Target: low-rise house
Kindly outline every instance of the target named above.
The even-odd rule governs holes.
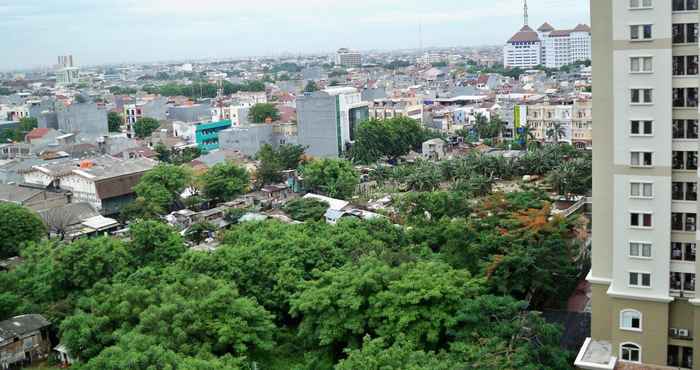
[[[49,335],[49,328],[51,323],[42,316],[37,314],[28,314],[14,317],[8,320],[0,321],[0,368],[4,369],[8,369],[12,367],[23,367],[32,364],[34,361],[46,359],[51,350],[51,345]]]
[[[14,185],[0,184],[0,202],[14,203],[31,209],[37,211],[63,206],[71,202],[72,197],[72,193],[68,191],[53,190],[49,190],[43,187],[33,186],[27,184],[19,185]]]
[[[431,160],[440,160],[444,158],[447,154],[447,144],[444,140],[439,138],[435,138],[427,141],[422,144],[422,153],[425,158]]]
[[[75,201],[89,203],[104,215],[110,215],[118,213],[124,205],[133,200],[135,194],[133,189],[143,175],[157,165],[157,161],[146,158],[122,159],[109,156],[103,156],[82,160],[72,160],[65,163],[41,165],[34,166],[23,174],[26,183],[66,190],[73,192]]]
[[[85,237],[97,236],[111,233],[117,230],[120,225],[116,220],[102,216],[89,203],[81,202],[43,210],[38,212],[52,237],[57,237],[69,241],[80,238]]]

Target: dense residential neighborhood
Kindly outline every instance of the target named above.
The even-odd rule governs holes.
[[[69,40],[20,68],[0,69],[0,369],[211,369],[428,370],[695,369],[696,301],[695,297],[697,212],[698,128],[697,44],[697,0],[675,0],[665,8],[656,0],[590,0],[585,7],[535,0],[519,0],[513,10],[502,2],[467,4],[472,18],[490,18],[502,39],[470,26],[467,33],[484,33],[480,46],[448,46],[448,22],[467,13],[418,12],[415,45],[394,39],[391,50],[357,44],[361,28],[415,16],[396,8],[369,18],[359,19],[352,38],[303,36],[314,48],[256,56],[225,57],[216,24],[232,7],[212,0],[192,5],[177,1],[108,7],[127,36],[145,13],[192,20],[191,38],[212,50],[158,62],[135,56],[98,64],[93,53]],[[154,33],[121,45],[126,55],[144,47],[188,53],[187,42],[172,26],[163,29],[174,45]],[[323,14],[350,12],[363,4],[323,4]],[[273,38],[301,38],[303,26],[298,22]],[[246,3],[232,6],[243,15],[272,5]],[[53,5],[26,5],[35,11],[64,14]],[[0,14],[23,14],[25,7],[0,6]],[[236,46],[243,47],[258,35],[237,35]],[[274,12],[296,14],[293,6],[281,5]],[[434,7],[455,10],[445,0]]]

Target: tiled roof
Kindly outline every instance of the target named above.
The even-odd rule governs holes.
[[[49,128],[36,128],[27,133],[26,138],[28,140],[38,139],[41,138],[47,134],[50,130]]]
[[[555,30],[553,26],[552,26],[547,22],[546,22],[540,26],[537,30],[537,31],[544,32],[548,32],[553,31]]]
[[[578,24],[573,30],[572,32],[591,32],[591,28],[588,25],[584,24]]]
[[[511,38],[508,42],[510,43],[521,42],[533,42],[540,41],[537,33],[533,29],[526,25],[525,25],[514,35]]]
[[[570,35],[571,31],[572,30],[554,30],[548,35],[551,37],[566,37]]]

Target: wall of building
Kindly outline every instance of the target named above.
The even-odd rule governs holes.
[[[100,108],[95,103],[74,103],[67,107],[59,103],[56,110],[59,130],[68,133],[80,133],[84,135],[103,136],[108,134],[107,113],[106,109]]]
[[[335,96],[331,96],[323,92],[318,92],[311,94],[306,94],[297,99],[298,135],[299,144],[308,146],[307,154],[316,157],[338,157],[340,153],[338,141],[340,134],[339,123],[338,119],[339,113]]]

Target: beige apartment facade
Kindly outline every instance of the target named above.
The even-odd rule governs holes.
[[[580,149],[590,149],[592,142],[592,104],[590,100],[575,100],[565,104],[560,104],[540,103],[527,106],[527,126],[531,128],[534,136],[535,140],[542,142],[565,142],[573,145]],[[559,133],[555,139],[555,127],[559,127]]]
[[[614,369],[626,364],[637,364],[643,368],[700,369],[700,296],[696,296],[695,278],[698,272],[696,261],[697,225],[698,142],[697,135],[698,105],[698,8],[696,0],[590,0],[593,29],[593,143],[593,227],[592,268],[587,278],[592,286],[592,337],[585,342],[576,359],[576,367],[583,369]]]

